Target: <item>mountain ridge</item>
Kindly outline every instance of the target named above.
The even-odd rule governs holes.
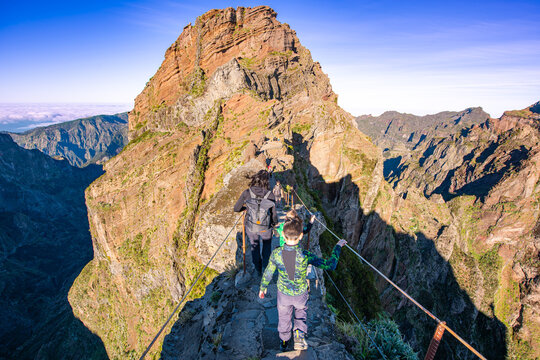
[[[117,154],[127,144],[127,112],[113,115],[98,115],[33,129],[20,133],[8,133],[19,146],[28,149],[37,149],[52,157],[65,158],[74,166],[81,167],[91,164],[101,164]]]
[[[243,175],[236,181],[229,181],[232,172],[250,164],[244,171],[247,176],[268,161],[288,184],[303,180],[307,172],[314,180],[312,186],[327,195],[334,188],[326,182],[337,182],[349,172],[361,184],[368,183],[380,157],[379,151],[353,125],[353,117],[338,107],[328,79],[288,25],[279,23],[272,8],[262,7],[213,10],[199,17],[195,25],[186,27],[175,43],[167,50],[163,63],[138,97],[129,118],[129,143],[122,152],[105,164],[106,173],[87,189],[86,196],[96,258],[82,271],[71,289],[69,299],[77,316],[93,331],[100,335],[111,358],[140,354],[211,255],[221,237],[225,236],[235,217],[231,211],[236,198],[248,183]],[[190,298],[201,296],[207,284],[220,272],[236,263],[237,244],[230,242],[218,255]],[[292,165],[299,160],[289,149],[308,145],[311,150],[305,159],[310,159],[296,175]],[[346,211],[332,210],[332,215],[348,223],[354,220],[358,209]],[[260,149],[271,142],[276,145],[265,151],[255,151],[259,160],[250,163],[251,149]],[[328,158],[325,153],[337,150],[339,158]],[[362,186],[359,197],[367,196],[369,186]],[[93,299],[107,299],[106,304]]]

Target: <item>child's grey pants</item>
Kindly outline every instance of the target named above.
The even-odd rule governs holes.
[[[291,329],[295,330],[298,329],[307,334],[307,303],[309,296],[309,291],[297,296],[291,296],[281,293],[278,289],[277,294],[277,307],[279,320],[278,321],[278,330],[280,339],[287,342],[291,337]],[[291,318],[293,311],[294,308],[294,327],[293,329]]]

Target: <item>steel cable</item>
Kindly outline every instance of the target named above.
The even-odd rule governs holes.
[[[425,308],[413,298],[387,277],[375,267],[364,258],[360,254],[347,244],[344,245],[350,250],[366,264],[401,293],[408,299],[439,324],[440,324],[449,332],[459,341],[464,345],[472,352],[482,360],[487,360],[487,359],[463,339],[443,322]],[[325,224],[315,217],[315,221],[316,220],[328,231],[337,239],[340,240],[342,239],[329,229]],[[305,203],[294,189],[293,187],[292,190],[300,201],[306,210],[312,215],[313,214],[306,205]]]
[[[198,275],[195,281],[187,292],[183,297],[164,324],[153,339],[139,359],[140,360],[144,359],[144,358],[158,338],[181,305],[186,298],[189,294],[204,272],[217,254],[231,233],[238,223],[238,222],[243,216],[239,216],[235,223],[231,228],[229,232],[213,255],[203,269]]]
[[[373,344],[377,349],[383,358],[386,360],[387,358],[371,336],[358,317],[339,289],[335,283],[326,270],[325,269],[325,273],[328,277],[341,297],[348,307],[349,309],[356,319],[359,325],[369,338]]]

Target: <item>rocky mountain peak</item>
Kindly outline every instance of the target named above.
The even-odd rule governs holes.
[[[252,8],[240,7],[209,11],[197,18],[196,22],[185,27],[182,33],[166,52],[164,61],[154,76],[150,79],[142,93],[135,99],[135,106],[129,117],[130,139],[147,130],[171,128],[171,124],[164,122],[164,118],[174,118],[174,122],[184,121],[186,104],[192,101],[197,101],[196,108],[204,114],[213,104],[214,99],[227,97],[241,89],[253,92],[267,100],[272,99],[281,99],[301,90],[318,92],[320,97],[327,99],[335,97],[332,91],[327,77],[323,74],[319,64],[314,63],[308,50],[301,45],[295,33],[287,24],[281,23],[276,19],[276,12],[267,6],[260,6]],[[278,78],[285,76],[292,78],[290,82],[278,82]],[[301,79],[310,73],[314,75],[308,81]],[[215,89],[212,94],[208,94],[207,88]]]
[[[381,152],[353,125],[353,117],[338,106],[328,78],[287,24],[279,23],[272,8],[261,7],[212,10],[198,17],[194,24],[186,26],[179,37],[166,52],[164,62],[136,99],[134,109],[129,115],[129,143],[122,152],[105,164],[106,173],[87,188],[86,197],[95,256],[74,283],[69,298],[75,313],[90,329],[101,337],[111,357],[124,357],[128,354],[140,354],[192,283],[198,272],[209,259],[238,217],[232,210],[237,198],[247,186],[251,175],[269,165],[282,183],[309,191],[327,205],[327,215],[343,226],[345,236],[354,236],[354,224],[362,212],[359,202],[368,213],[374,201],[382,178]],[[221,250],[189,299],[198,298],[216,275],[239,264],[237,253],[242,244],[230,240]]]

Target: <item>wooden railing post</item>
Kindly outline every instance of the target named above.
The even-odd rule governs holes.
[[[433,360],[437,351],[439,345],[445,330],[444,326],[446,323],[444,322],[440,322],[442,323],[439,323],[434,334],[429,346],[424,360]]]

